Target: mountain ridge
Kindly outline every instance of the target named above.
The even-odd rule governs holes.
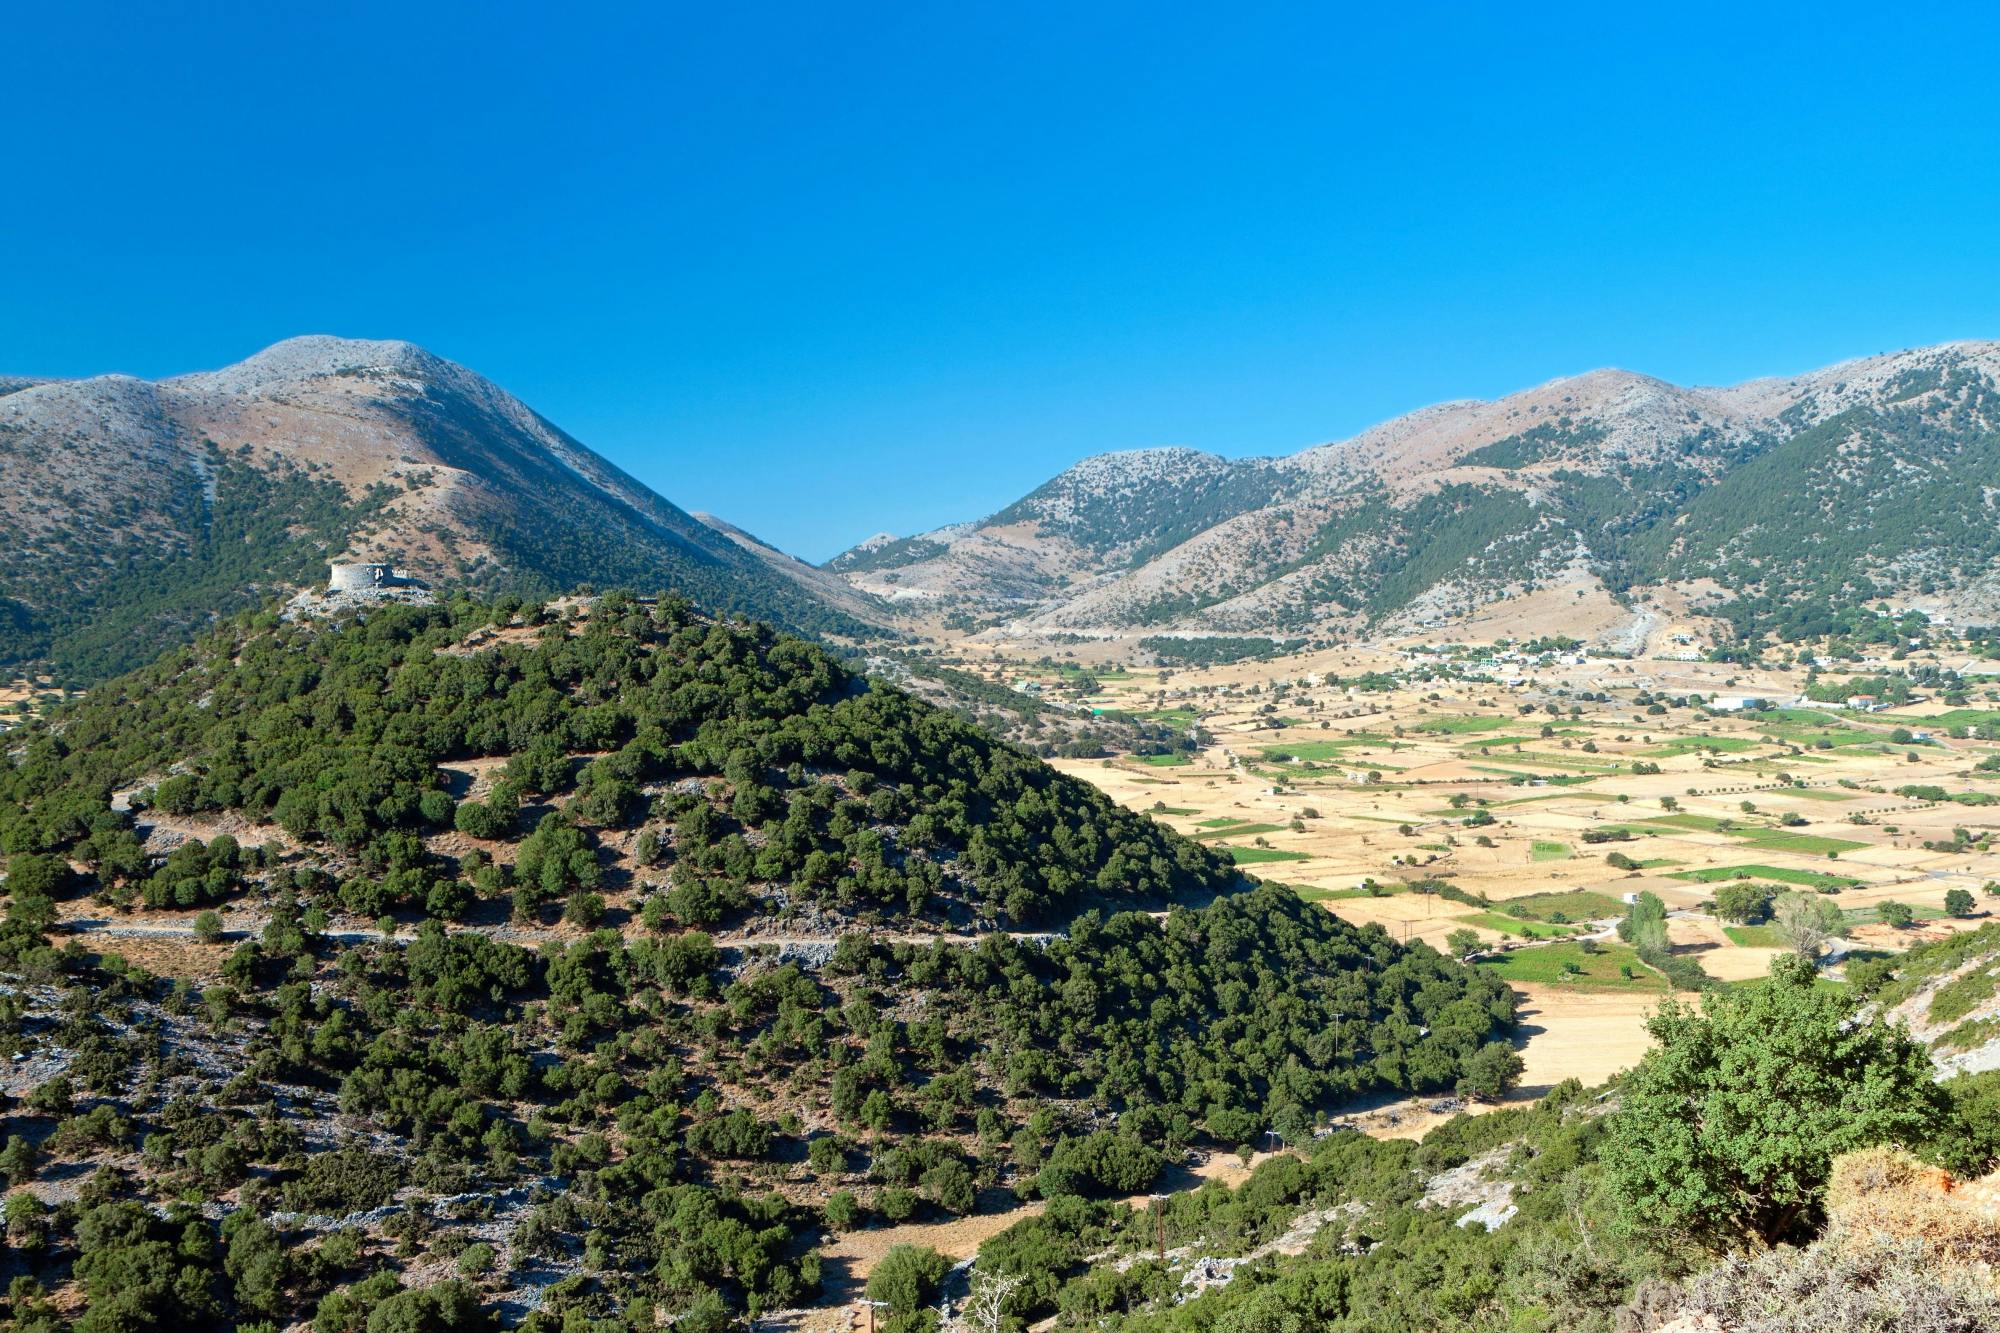
[[[283,340],[231,366],[148,381],[122,375],[27,382],[0,396],[0,513],[28,538],[0,556],[0,661],[17,668],[40,664],[85,681],[135,664],[226,614],[318,580],[328,560],[392,562],[439,586],[540,596],[592,585],[682,591],[716,610],[756,612],[791,628],[865,636],[883,619],[870,600],[803,567],[769,559],[658,495],[485,377],[409,342],[309,335]]]
[[[1729,613],[1826,596],[1929,598],[1932,610],[1962,618],[2000,608],[1979,590],[1986,543],[1972,541],[1972,570],[1950,568],[1970,518],[1951,497],[1982,477],[2000,485],[2000,448],[1991,401],[2000,377],[2000,342],[1961,340],[1722,387],[1680,385],[1613,367],[1564,376],[1493,400],[1464,399],[1431,405],[1286,456],[1233,459],[1186,449],[1123,451],[1086,458],[991,517],[848,551],[826,566],[874,595],[997,617],[1021,630],[1357,633],[1436,626],[1550,584],[1573,585],[1616,607],[1666,588],[1673,596],[1706,595],[1705,609]],[[1676,535],[1675,526],[1698,495],[1750,528],[1740,496],[1765,483],[1749,463],[1796,454],[1803,475],[1892,486],[1913,467],[1930,475],[1925,499],[1905,505],[1897,524],[1850,532],[1871,509],[1859,484],[1824,493],[1815,520],[1792,514],[1785,537],[1801,546],[1837,544],[1839,558],[1815,560],[1810,588],[1747,556],[1737,534],[1712,530],[1700,545]],[[1161,510],[1176,515],[1153,549],[1130,540],[1132,526]],[[1810,434],[1844,418],[1848,435],[1820,440]],[[1713,596],[1718,580],[1737,596]]]

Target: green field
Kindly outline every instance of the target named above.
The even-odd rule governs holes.
[[[1946,731],[1961,727],[1975,727],[1985,725],[2000,725],[2000,711],[1959,708],[1928,717],[1899,717],[1892,720],[1898,725],[1935,731]]]
[[[1830,705],[1825,710],[1806,708],[1775,708],[1762,711],[1755,715],[1757,720],[1765,722],[1823,725],[1830,719],[1845,711]]]
[[[1240,823],[1212,829],[1195,835],[1198,840],[1204,840],[1243,836],[1248,837],[1282,830],[1283,826],[1267,823]]]
[[[1724,926],[1724,934],[1738,946],[1779,948],[1786,947],[1785,942],[1774,927],[1769,925],[1749,925],[1745,926]]]
[[[1655,816],[1642,816],[1640,821],[1646,824],[1658,824],[1680,829],[1707,832],[1723,831],[1720,826],[1726,821],[1716,817],[1683,813]]]
[[[1515,745],[1529,745],[1539,743],[1552,738],[1539,736],[1519,735],[1483,736],[1459,746],[1461,753],[1476,753],[1485,748]],[[1554,729],[1554,736],[1582,734],[1580,728],[1564,727]]]
[[[1508,952],[1496,961],[1477,964],[1508,982],[1572,985],[1580,989],[1607,989],[1633,991],[1665,991],[1666,980],[1640,963],[1634,950],[1622,944],[1606,944],[1587,954],[1576,942],[1561,942]],[[1629,968],[1633,974],[1630,978],[1621,974],[1621,966]],[[1565,972],[1566,964],[1580,969],[1575,973]]]
[[[1275,762],[1300,761],[1322,761],[1342,757],[1346,749],[1385,744],[1390,738],[1364,733],[1340,739],[1308,741],[1262,747],[1258,752],[1262,758]]]
[[[1580,785],[1596,781],[1597,775],[1574,775],[1527,772],[1501,767],[1474,764],[1469,766],[1473,771],[1529,780],[1560,786]]]
[[[1449,734],[1469,734],[1500,730],[1516,720],[1508,716],[1488,715],[1455,715],[1426,719],[1414,728],[1419,731]]]
[[[1679,880],[1701,883],[1715,883],[1747,876],[1754,879],[1768,880],[1822,891],[1858,887],[1861,881],[1846,877],[1811,871],[1755,864],[1707,867],[1675,874],[1669,877]]]
[[[1862,849],[1869,844],[1851,840],[1799,833],[1761,826],[1744,826],[1714,817],[1684,813],[1669,815],[1644,817],[1642,823],[1694,831],[1717,832],[1741,839],[1760,849],[1814,855]]]
[[[1814,855],[1850,851],[1864,848],[1869,845],[1863,842],[1817,835],[1799,834],[1783,830],[1761,829],[1730,829],[1732,835],[1741,837],[1760,849]]]
[[[1779,725],[1766,728],[1767,733],[1779,740],[1803,747],[1815,747],[1822,740],[1834,748],[1874,743],[1883,740],[1885,733],[1841,726],[1828,726],[1823,718],[1818,725]]]
[[[1635,863],[1640,870],[1650,870],[1664,867],[1681,865],[1685,863],[1673,858],[1658,857],[1640,860]]]
[[[1758,742],[1747,738],[1730,736],[1691,736],[1682,737],[1642,752],[1646,757],[1669,758],[1685,754],[1714,750],[1727,753],[1737,753],[1753,749]]]
[[[1531,857],[1533,861],[1540,862],[1567,859],[1573,852],[1568,844],[1555,841],[1534,840],[1531,845]]]
[[[1798,788],[1783,788],[1771,794],[1823,801],[1842,802],[1858,799],[1858,794],[1837,789],[1796,787]]]
[[[1191,756],[1184,753],[1171,753],[1139,756],[1140,762],[1154,767],[1173,767],[1189,765],[1192,761]]]
[[[1193,808],[1165,806],[1163,805],[1150,812],[1157,815],[1168,815],[1180,817],[1185,817],[1196,812]]]
[[[1624,915],[1627,906],[1617,898],[1591,890],[1543,892],[1506,900],[1499,907],[1510,916],[1550,922],[1557,914],[1569,921],[1603,920]]]
[[[1301,861],[1312,859],[1308,854],[1300,852],[1266,848],[1226,847],[1237,865],[1244,865],[1291,861]]]
[[[1453,916],[1454,920],[1481,927],[1513,937],[1531,939],[1559,939],[1579,933],[1579,928],[1564,925],[1526,921],[1491,911]]]
[[[1490,803],[1493,808],[1508,807],[1529,803],[1557,800],[1600,799],[1589,793],[1571,792],[1562,791],[1524,797],[1510,798]],[[1559,779],[1560,785],[1577,785],[1594,781],[1593,777]]]
[[[1173,708],[1153,711],[1135,711],[1128,714],[1132,718],[1159,722],[1178,728],[1185,729],[1192,726],[1200,720],[1200,715],[1190,708]]]

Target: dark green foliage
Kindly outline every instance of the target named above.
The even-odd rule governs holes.
[[[1176,667],[1225,664],[1253,658],[1263,659],[1295,650],[1302,646],[1303,640],[1279,640],[1250,636],[1208,636],[1192,638],[1149,636],[1138,641],[1136,647],[1158,659],[1163,665]]]
[[[1146,1188],[1164,1163],[1161,1152],[1128,1136],[1106,1131],[1062,1140],[1049,1156],[1035,1182],[1037,1191],[1045,1198],[1079,1194],[1126,1196]]]
[[[1927,1054],[1901,1031],[1854,1019],[1856,1000],[1818,985],[1811,961],[1784,954],[1763,983],[1710,996],[1699,1013],[1669,1001],[1648,1025],[1658,1044],[1622,1082],[1620,1111],[1611,1119],[1613,1181],[1634,1222],[1719,1249],[1746,1241],[1771,1245],[1813,1225],[1832,1158],[1839,1153],[1880,1143],[1923,1144],[1946,1115]]]
[[[264,602],[273,586],[307,583],[324,576],[324,563],[390,496],[381,488],[351,500],[338,483],[282,465],[270,471],[227,456],[211,446],[206,469],[172,473],[142,503],[157,509],[152,540],[75,525],[43,535],[31,544],[9,543],[0,557],[0,665],[45,664],[61,678],[86,685],[138,666],[224,618]]]
[[[217,1249],[212,1228],[197,1216],[160,1219],[136,1202],[100,1203],[77,1220],[75,1273],[89,1298],[89,1310],[73,1325],[79,1333],[124,1333],[128,1330],[203,1330],[213,1328],[223,1309],[216,1288]]]
[[[667,1314],[690,1331],[813,1300],[819,1284],[818,1229],[861,1220],[846,1173],[866,1168],[871,1213],[888,1220],[970,1213],[995,1188],[1046,1195],[1053,1227],[1085,1199],[1139,1191],[1204,1130],[1235,1144],[1271,1128],[1300,1143],[1320,1113],[1359,1090],[1450,1089],[1512,1018],[1512,996],[1490,979],[1240,877],[1219,857],[929,706],[853,677],[821,649],[765,631],[609,596],[570,621],[476,607],[388,608],[322,628],[247,620],[22,731],[0,772],[0,838],[17,878],[0,931],[0,963],[37,983],[33,1023],[0,1006],[0,1035],[24,1045],[59,1038],[68,1067],[24,1098],[0,1161],[13,1186],[100,1167],[81,1208],[9,1205],[16,1252],[42,1282],[61,1281],[95,1207],[140,1208],[104,1216],[90,1317],[125,1319],[127,1285],[167,1324],[281,1326],[316,1310],[316,1330],[480,1326],[480,1289],[459,1282],[400,1291],[413,1263],[499,1285],[555,1259],[576,1270],[544,1291],[528,1333]],[[58,898],[93,891],[163,905],[215,901],[254,918],[205,992],[43,935]],[[688,922],[733,917],[767,934],[777,895],[856,925],[819,970],[741,942],[725,949]],[[150,864],[109,794],[151,782],[134,803],[278,826],[257,844],[220,835]],[[496,620],[534,630],[532,641],[469,652],[462,639]],[[967,936],[986,924],[1073,919],[1065,937]],[[340,912],[402,915],[396,938],[356,932]],[[442,826],[503,812],[475,853]],[[767,1183],[808,1163],[817,1195],[791,1201]],[[218,1226],[163,1212],[188,1197],[223,1200]],[[505,1220],[505,1245],[461,1231],[489,1208]],[[446,802],[468,766],[488,785],[476,801]],[[889,942],[942,926],[953,943]],[[646,841],[635,870],[612,852]]]
[[[1577,425],[1566,419],[1559,422],[1543,422],[1522,433],[1507,437],[1466,454],[1460,461],[1462,465],[1514,469],[1537,463],[1573,458],[1607,438],[1607,431],[1593,424]]]
[[[893,1316],[910,1316],[934,1301],[940,1283],[950,1266],[950,1260],[933,1249],[910,1245],[900,1245],[890,1250],[876,1266],[869,1278],[866,1289],[869,1299],[884,1302]]]
[[[1015,1087],[1056,1096],[1096,1095],[1118,1104],[1174,1107],[1191,1120],[1234,1111],[1259,1131],[1286,1107],[1312,1108],[1376,1087],[1416,1090],[1450,1088],[1473,1053],[1513,1019],[1513,996],[1501,983],[1448,961],[1427,947],[1399,948],[1378,927],[1359,929],[1275,886],[1264,886],[1196,910],[1176,910],[1162,922],[1140,913],[1083,917],[1045,950],[995,936],[973,949],[863,946],[835,962],[937,986],[953,997],[946,1028],[989,1055]],[[1242,1140],[1224,1133],[1225,1147]]]
[[[650,614],[592,616],[577,633],[467,656],[438,654],[464,624],[488,618],[472,609],[385,608],[342,634],[262,625],[176,652],[157,668],[97,692],[63,716],[63,741],[44,734],[0,780],[0,841],[22,852],[70,846],[108,817],[103,793],[176,763],[191,770],[159,784],[153,799],[189,811],[232,809],[278,822],[294,837],[359,858],[340,899],[359,916],[411,909],[457,916],[469,899],[438,890],[452,872],[422,850],[441,763],[490,755],[514,756],[493,795],[461,805],[454,819],[475,836],[504,836],[499,809],[520,791],[576,801],[521,842],[514,869],[526,907],[599,887],[594,829],[626,820],[638,784],[716,775],[729,783],[726,807],[673,795],[671,817],[675,915],[705,924],[745,908],[749,884],[770,880],[831,909],[931,915],[962,899],[987,920],[1057,920],[1088,899],[1164,902],[1223,891],[1236,877],[1228,861],[905,694],[860,682],[821,649],[759,629],[710,624],[668,605]],[[197,906],[228,896],[237,881],[199,859],[198,847],[156,876],[147,901]],[[581,767],[576,752],[613,751]]]
[[[1600,1196],[1602,1125],[1572,1082],[1532,1107],[1452,1119],[1418,1144],[1338,1132],[1310,1146],[1304,1158],[1271,1158],[1234,1191],[1215,1183],[1171,1196],[1153,1211],[1074,1199],[1056,1200],[1042,1216],[1017,1224],[982,1246],[978,1266],[1021,1278],[1007,1311],[1027,1323],[1058,1311],[1087,1323],[1109,1316],[1121,1330],[1194,1333],[1215,1329],[1310,1328],[1350,1332],[1426,1328],[1610,1329],[1612,1312],[1649,1268],[1650,1256],[1630,1245],[1607,1243],[1604,1229],[1613,1223]],[[1427,1177],[1509,1144],[1519,1145],[1494,1172],[1515,1183],[1521,1213],[1497,1231],[1452,1225],[1461,1208],[1417,1208]],[[1151,1257],[1157,1244],[1218,1257],[1240,1255],[1274,1239],[1311,1209],[1333,1215],[1304,1255],[1276,1257],[1238,1267],[1228,1285],[1186,1301],[1175,1272],[1158,1281]],[[1086,1256],[1100,1256],[1099,1267],[1085,1268]]]

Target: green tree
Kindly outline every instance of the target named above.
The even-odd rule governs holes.
[[[1944,908],[1949,915],[1958,918],[1970,917],[1974,910],[1974,898],[1970,892],[1962,888],[1954,888],[1947,891],[1944,900]]]
[[[1771,893],[1750,880],[1733,880],[1718,886],[1715,895],[1716,912],[1724,919],[1741,923],[1757,921],[1765,917],[1771,902]]]
[[[1897,929],[1906,929],[1914,923],[1915,917],[1914,910],[1909,906],[1900,902],[1888,901],[1878,905],[1878,918],[1883,923]]]
[[[1452,931],[1446,938],[1447,948],[1452,955],[1462,960],[1472,957],[1483,949],[1483,942],[1477,932],[1469,928],[1460,928]]]
[[[1459,1096],[1482,1101],[1497,1101],[1518,1084],[1525,1067],[1522,1056],[1506,1042],[1494,1041],[1482,1046],[1469,1057],[1456,1087]]]
[[[495,1326],[491,1314],[483,1309],[475,1288],[457,1279],[451,1279],[428,1287],[401,1291],[385,1299],[368,1314],[366,1333],[480,1333]]]
[[[866,1288],[869,1299],[886,1303],[893,1315],[904,1316],[916,1313],[935,1299],[942,1279],[950,1267],[950,1260],[932,1248],[913,1245],[898,1245],[891,1249],[876,1266],[868,1280]]]
[[[1774,927],[1787,946],[1802,957],[1816,959],[1824,952],[1830,939],[1846,934],[1845,918],[1833,902],[1816,894],[1788,893],[1777,899],[1773,913]]]
[[[1668,998],[1647,1026],[1657,1044],[1624,1080],[1619,1111],[1610,1120],[1609,1174],[1614,1190],[1634,1224],[1679,1235],[1716,1250],[1746,1241],[1766,1245],[1807,1232],[1816,1218],[1832,1158],[1876,1143],[1923,1144],[1942,1122],[1946,1110],[1925,1051],[1901,1029],[1855,1020],[1857,1000],[1816,984],[1816,968],[1795,954],[1775,959],[1769,979],[1757,985],[1709,995],[1699,1011]]]

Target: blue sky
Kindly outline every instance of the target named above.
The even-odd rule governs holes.
[[[1954,337],[2000,336],[2000,147],[1994,95],[2000,23],[1991,7],[1659,6],[1652,14],[1566,6],[795,5],[439,6],[397,5],[24,5],[9,15],[0,122],[9,128],[0,211],[0,370],[161,375],[224,364],[294,332],[409,338],[483,372],[680,504],[715,511],[802,555],[821,559],[879,528],[905,532],[992,511],[1081,456],[1114,448],[1180,443],[1230,454],[1287,452],[1441,398],[1487,396],[1604,364],[1690,382],[1724,382]]]

